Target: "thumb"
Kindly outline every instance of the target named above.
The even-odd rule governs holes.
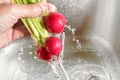
[[[53,8],[55,8],[55,6],[51,4],[51,5],[47,3],[37,3],[35,4],[31,4],[27,5],[26,3],[26,5],[22,5],[16,4],[14,5],[13,10],[12,10],[14,15],[19,18],[26,17],[33,17],[41,15],[46,9],[50,9],[51,12],[52,9]],[[53,7],[51,8],[49,8],[49,7]]]
[[[29,4],[24,5],[16,4],[7,3],[4,3],[0,4],[0,34],[6,30],[10,28],[16,23],[19,18],[28,17],[35,17],[40,15],[47,9],[50,11],[55,11],[56,9],[57,8],[53,5],[48,3],[41,3],[31,4],[27,5]]]

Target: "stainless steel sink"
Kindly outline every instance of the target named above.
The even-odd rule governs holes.
[[[120,5],[119,6],[120,2],[119,0],[68,0],[50,0],[48,1],[54,4],[58,7],[58,11],[62,12],[67,18],[68,22],[67,21],[67,25],[69,25],[73,28],[76,28],[76,32],[75,35],[76,39],[80,40],[81,44],[81,48],[79,49],[78,50],[76,42],[72,40],[72,35],[70,31],[66,28],[65,30],[66,34],[65,45],[63,63],[63,65],[68,74],[70,78],[70,80],[119,80],[120,78],[119,73],[120,75],[120,36],[119,38],[120,31],[119,33],[120,27],[119,28],[120,22],[119,23],[120,18],[120,13],[119,9]],[[10,44],[0,50],[0,80],[60,80],[55,78],[55,75],[50,66],[47,62],[40,60],[36,59],[34,52],[35,52],[35,44],[34,40],[32,40],[30,36],[14,41]],[[60,74],[61,80],[66,80],[66,78],[62,70],[58,68],[60,72]]]

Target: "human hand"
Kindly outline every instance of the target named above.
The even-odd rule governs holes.
[[[53,5],[49,3],[39,3],[27,5],[21,5],[10,3],[10,0],[0,0],[0,48],[3,47],[12,41],[19,38],[29,35],[29,34],[26,28],[25,27],[21,27],[21,25],[20,25],[21,23],[18,23],[18,25],[13,25],[18,22],[18,19],[25,17],[33,17],[38,16],[47,8],[50,12],[52,11],[56,11],[56,7]]]

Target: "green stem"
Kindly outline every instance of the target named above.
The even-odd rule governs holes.
[[[30,18],[23,18],[21,19],[24,24],[30,33],[31,35],[35,40],[38,45],[43,46],[44,46],[45,41],[48,36],[49,36],[47,31],[43,24],[42,16],[38,17]],[[12,2],[19,4],[33,4],[37,2],[45,1],[47,0],[12,0]]]

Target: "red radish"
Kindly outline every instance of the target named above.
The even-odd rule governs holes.
[[[57,56],[58,57],[60,52],[62,51],[62,43],[60,39],[56,37],[50,37],[46,39],[45,47],[47,51],[53,55]]]
[[[49,52],[48,53],[44,47],[37,47],[36,50],[36,55],[39,59],[46,60],[50,62],[51,62],[52,56]]]
[[[63,32],[64,28],[66,24],[66,19],[63,15],[63,14],[56,12],[51,12],[43,18],[44,22],[44,24],[47,30],[52,33],[58,33]]]

